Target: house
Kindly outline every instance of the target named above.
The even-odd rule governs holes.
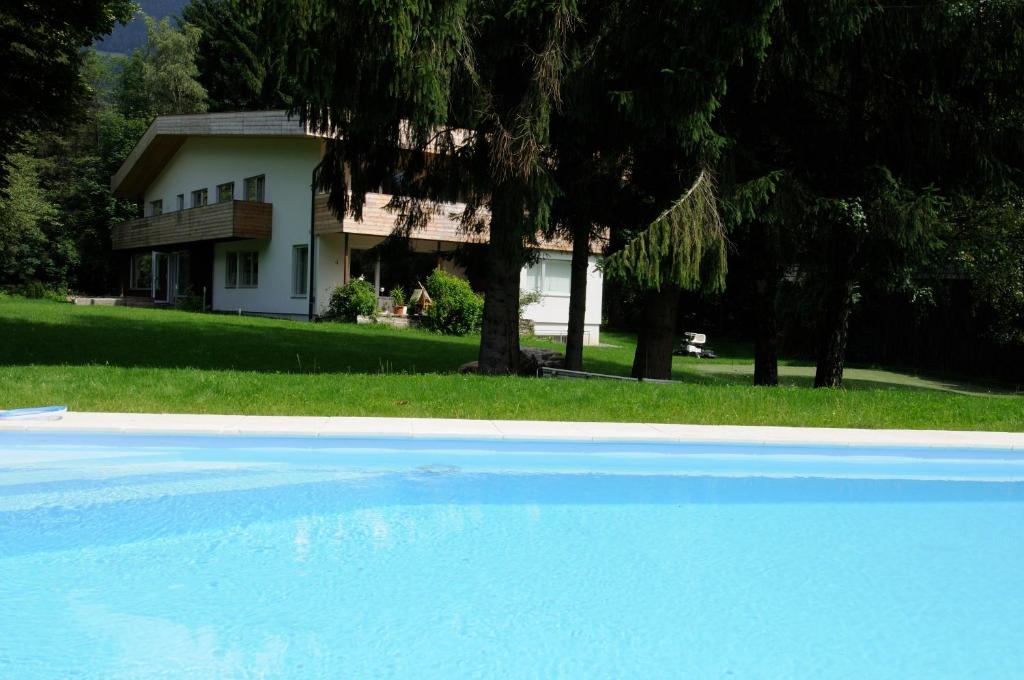
[[[311,191],[313,173],[323,154],[324,141],[281,111],[162,116],[155,119],[111,180],[114,195],[140,201],[145,215],[113,227],[112,243],[124,275],[124,294],[149,296],[157,303],[171,304],[182,295],[203,296],[204,304],[215,310],[306,319],[324,312],[333,288],[361,275],[373,283],[382,301],[395,284],[408,288],[438,266],[466,278],[477,287],[487,272],[477,270],[473,245],[486,241],[486,235],[465,233],[456,216],[465,207],[458,203],[443,207],[400,248],[385,238],[392,233],[396,214],[386,209],[391,197],[388,193],[368,193],[361,221],[347,217],[340,222],[327,207],[327,195]],[[564,336],[567,328],[571,245],[559,242],[542,242],[538,262],[522,270],[521,289],[541,291],[542,297],[524,311],[538,335]],[[603,279],[591,255],[585,321],[585,342],[598,343]]]

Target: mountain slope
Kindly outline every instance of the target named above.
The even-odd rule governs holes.
[[[135,49],[142,46],[146,40],[146,26],[139,13],[127,26],[117,26],[111,35],[95,43],[96,49],[105,52],[129,54]],[[168,16],[177,16],[189,0],[139,0],[142,13],[158,19]]]

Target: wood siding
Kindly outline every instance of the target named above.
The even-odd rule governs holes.
[[[272,204],[235,200],[132,220],[114,226],[112,234],[113,250],[122,250],[200,242],[250,238],[269,239],[272,233]]]
[[[326,194],[321,194],[316,197],[314,213],[314,229],[317,234],[338,233],[359,234],[386,237],[393,231],[397,214],[386,209],[391,197],[387,194],[367,193],[361,222],[347,216],[343,225],[328,208]],[[456,243],[486,243],[490,235],[486,230],[482,233],[468,233],[462,229],[459,217],[464,208],[464,204],[449,204],[431,217],[427,225],[412,234],[413,238],[431,241],[440,241]],[[546,250],[571,251],[571,242],[563,239],[540,239],[540,247]],[[592,253],[600,254],[602,242],[596,240],[592,245]]]

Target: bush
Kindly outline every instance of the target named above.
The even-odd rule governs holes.
[[[66,288],[49,286],[41,282],[35,281],[31,281],[20,286],[14,287],[11,292],[29,299],[43,299],[62,302],[67,301],[68,292]]]
[[[203,300],[201,296],[195,294],[190,288],[185,291],[185,294],[177,297],[175,303],[175,308],[182,311],[197,312],[204,312],[205,308]]]
[[[353,322],[361,315],[366,316],[373,315],[377,309],[377,298],[373,285],[360,277],[334,289],[331,294],[328,310],[327,318]]]
[[[474,292],[466,281],[447,273],[440,269],[436,269],[427,279],[425,286],[432,302],[426,312],[425,325],[428,329],[447,335],[464,335],[480,328],[482,318],[483,298]]]

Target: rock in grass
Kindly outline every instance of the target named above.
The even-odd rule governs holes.
[[[557,368],[565,368],[565,358],[563,353],[552,350],[540,348],[527,347],[520,349],[519,362],[517,373],[522,376],[538,376],[543,367]],[[462,374],[477,373],[479,368],[477,360],[459,366],[458,373]]]

